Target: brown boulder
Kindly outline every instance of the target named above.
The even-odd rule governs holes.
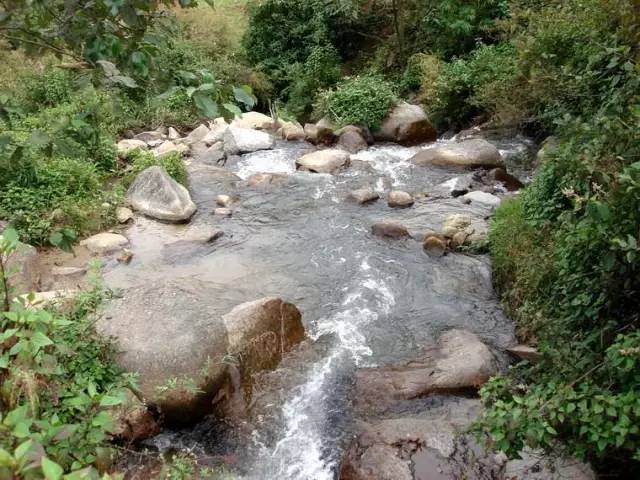
[[[393,109],[387,117],[378,131],[374,133],[374,137],[379,140],[389,141],[408,146],[435,141],[437,138],[437,132],[429,120],[422,107],[402,102]]]
[[[411,237],[406,227],[396,222],[384,221],[373,223],[372,228],[372,234],[379,237],[397,239]]]
[[[417,165],[426,166],[451,167],[476,168],[484,167],[487,168],[504,167],[504,162],[497,148],[492,144],[483,139],[473,139],[455,143],[450,143],[438,145],[432,148],[426,149],[419,152],[409,160]]]

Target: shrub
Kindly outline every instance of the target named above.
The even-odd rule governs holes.
[[[137,149],[129,154],[128,159],[131,163],[122,181],[122,185],[126,188],[134,181],[136,176],[144,170],[152,166],[162,166],[172,178],[186,187],[188,183],[188,175],[182,158],[177,154],[170,154],[157,158],[150,152]]]
[[[124,401],[125,388],[133,384],[112,362],[114,348],[95,333],[90,317],[95,312],[106,293],[97,283],[93,289],[82,294],[65,310],[26,308],[24,301],[16,301],[0,310],[0,407],[0,475],[4,478],[61,478],[65,472],[75,472],[76,476],[98,477],[96,466],[109,450],[108,438],[113,421],[108,410]],[[19,244],[15,231],[9,229],[0,236],[0,262],[5,262]],[[1,277],[0,282],[11,281],[10,277]]]
[[[318,111],[324,115],[328,115],[340,125],[346,125],[350,124],[367,126],[372,129],[379,127],[386,115],[397,101],[393,85],[380,76],[374,75],[363,75],[347,79],[338,84],[335,90],[324,91],[320,94],[318,102]]]

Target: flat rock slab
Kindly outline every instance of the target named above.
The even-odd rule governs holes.
[[[410,161],[418,165],[427,166],[452,167],[479,168],[483,167],[487,168],[504,167],[504,162],[497,148],[489,142],[483,139],[472,139],[456,143],[443,144],[418,152]]]
[[[356,378],[357,404],[366,411],[384,411],[396,401],[416,398],[438,392],[446,392],[479,387],[491,377],[499,372],[498,365],[491,350],[473,333],[463,330],[454,329],[443,333],[438,340],[437,345],[429,350],[423,357],[402,366],[364,369],[358,372]]]
[[[340,170],[348,166],[350,157],[349,153],[338,149],[328,149],[326,150],[321,150],[304,155],[296,161],[296,165],[299,170],[307,171],[315,173],[320,173],[335,174]]]
[[[152,166],[140,173],[136,178],[127,191],[126,198],[131,207],[149,217],[170,222],[183,222],[189,220],[196,211],[196,204],[192,201],[187,189],[170,177],[164,168],[159,166]]]
[[[81,241],[80,245],[86,247],[91,253],[98,254],[106,254],[119,251],[129,243],[128,239],[122,235],[113,233],[99,233]]]

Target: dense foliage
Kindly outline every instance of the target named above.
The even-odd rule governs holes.
[[[364,75],[346,79],[338,84],[335,89],[320,93],[317,109],[323,115],[327,115],[340,126],[351,125],[363,125],[373,129],[379,127],[386,115],[397,101],[393,86],[382,77],[373,75]]]
[[[64,310],[34,308],[27,306],[28,298],[7,302],[6,294],[11,294],[11,275],[6,269],[7,261],[19,245],[15,230],[8,229],[0,237],[0,282],[2,286],[0,319],[0,478],[15,478],[56,480],[69,473],[64,479],[99,478],[98,468],[109,466],[109,433],[114,423],[109,411],[124,401],[126,387],[132,383],[111,362],[112,346],[98,337],[93,330],[90,316],[96,309],[105,293],[98,284],[66,306]]]

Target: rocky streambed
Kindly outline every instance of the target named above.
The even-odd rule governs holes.
[[[490,218],[497,205],[523,185],[508,170],[526,182],[534,152],[532,142],[518,136],[474,131],[433,142],[433,130],[415,106],[401,106],[384,125],[378,141],[357,126],[337,131],[325,123],[314,125],[276,124],[268,117],[250,113],[230,126],[218,121],[182,136],[175,130],[124,141],[119,148],[153,148],[157,156],[173,150],[184,154],[189,177],[188,193],[159,171],[143,172],[128,195],[135,213],[110,247],[85,245],[106,259],[105,280],[118,294],[99,318],[98,329],[118,341],[121,365],[140,374],[141,394],[122,415],[121,441],[159,452],[187,450],[203,465],[226,464],[239,479],[316,480],[483,478],[593,478],[587,466],[562,460],[549,463],[529,451],[517,462],[481,449],[465,431],[480,410],[477,388],[516,359],[506,351],[516,345],[513,325],[502,311],[492,287],[490,259],[481,253]],[[128,472],[129,478],[153,478],[153,465],[133,455]]]

